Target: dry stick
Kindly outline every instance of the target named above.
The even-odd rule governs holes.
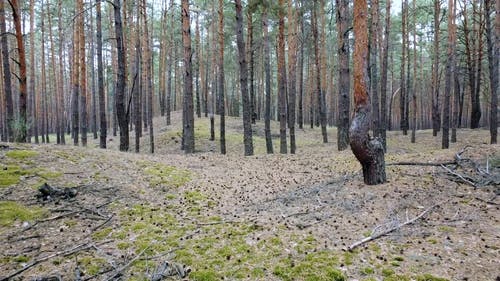
[[[88,242],[66,250],[60,251],[55,253],[36,260],[27,265],[21,269],[7,276],[0,279],[0,281],[6,281],[15,276],[40,263],[61,255],[65,256],[73,254],[77,252],[85,250],[92,247],[92,245]]]
[[[454,165],[458,163],[455,161],[450,161],[448,162],[435,163],[417,162],[403,162],[387,163],[386,166],[437,166],[439,167],[445,165]]]
[[[137,255],[126,264],[114,272],[110,277],[105,280],[108,281],[109,281],[113,279],[117,276],[121,274],[122,272],[123,271],[128,268],[131,264],[137,260],[149,249],[150,245],[144,249]]]
[[[406,220],[405,222],[391,228],[378,234],[374,235],[372,235],[354,243],[347,248],[348,251],[351,251],[360,246],[364,244],[384,236],[404,226],[412,224],[423,217],[424,216],[429,212],[436,207],[441,205],[449,201],[449,199],[434,205],[428,208],[420,214],[414,218],[410,220]]]
[[[461,175],[455,172],[443,165],[440,166],[443,168],[451,174],[458,177],[459,178],[463,181],[469,184],[474,187],[476,187],[476,184],[471,181],[467,179]]]

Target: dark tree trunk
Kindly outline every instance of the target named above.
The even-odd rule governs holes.
[[[114,0],[114,6],[115,30],[118,64],[115,98],[115,102],[117,119],[120,130],[120,151],[128,151],[129,147],[129,130],[128,126],[129,122],[129,110],[125,100],[126,76],[125,77],[126,59],[123,38],[123,30],[121,14],[121,0]]]
[[[304,91],[304,56],[305,34],[304,25],[303,12],[303,8],[301,5],[300,10],[301,10],[299,19],[300,23],[300,34],[301,38],[300,43],[300,50],[298,67],[299,81],[298,85],[299,89],[298,90],[299,94],[298,101],[298,113],[297,120],[299,127],[299,129],[303,129],[304,117],[303,111]]]
[[[289,29],[288,44],[289,48],[288,57],[288,94],[289,98],[288,107],[288,124],[290,136],[290,153],[295,155],[296,149],[295,129],[296,109],[296,79],[297,75],[296,71],[297,55],[297,8],[293,6],[293,1],[289,0],[288,3]]]
[[[316,73],[316,79],[315,83],[318,100],[318,109],[319,119],[317,118],[320,122],[322,133],[323,143],[327,143],[328,139],[326,125],[327,127],[326,110],[326,105],[323,91],[321,85],[321,58],[319,45],[320,41],[318,34],[318,18],[317,11],[318,13],[317,1],[319,0],[314,0],[312,22],[312,29],[314,40],[315,63]],[[320,5],[320,9],[324,9],[322,5]]]
[[[370,53],[369,57],[370,59],[370,87],[372,102],[372,127],[374,136],[379,137],[380,127],[380,121],[379,98],[378,92],[379,90],[378,61],[377,61],[379,54],[378,55],[379,37],[379,0],[371,0],[371,22],[370,29],[371,27],[370,38],[370,49],[369,47]]]
[[[255,61],[254,59],[255,55],[253,35],[253,13],[250,11],[248,11],[248,24],[247,22],[248,28],[248,48],[247,53],[248,51],[249,65],[249,71],[250,79],[249,83],[250,105],[250,109],[252,124],[255,124],[257,116],[256,109],[256,103],[254,85],[255,87],[254,76],[254,69]]]
[[[412,90],[412,122],[411,143],[416,143],[417,114],[417,51],[416,28],[417,24],[416,17],[416,0],[412,0],[413,16],[413,69]],[[409,43],[408,46],[409,48]]]
[[[200,89],[200,67],[201,63],[202,63],[200,54],[201,50],[200,43],[200,35],[199,20],[199,16],[197,13],[196,20],[195,42],[196,49],[195,54],[196,54],[195,69],[195,80],[196,102],[196,114],[198,118],[201,118],[201,110]]]
[[[97,57],[98,71],[98,88],[99,104],[100,126],[100,148],[106,149],[107,127],[106,112],[105,103],[104,80],[103,60],[102,49],[102,25],[101,4],[101,0],[96,0],[96,16],[97,38]]]
[[[133,70],[132,93],[133,109],[133,113],[132,118],[135,129],[134,131],[135,139],[135,152],[138,153],[140,152],[140,139],[142,130],[141,109],[141,95],[142,91],[140,90],[141,78],[141,67],[140,69],[141,61],[141,42],[140,38],[141,34],[139,21],[138,19],[135,28],[135,52]],[[138,5],[138,12],[138,16],[140,14]]]
[[[455,63],[454,59],[455,29],[455,23],[454,25],[455,15],[454,0],[448,0],[448,38],[447,61],[446,65],[445,86],[445,97],[443,107],[443,121],[442,148],[445,149],[449,148],[449,139],[450,117],[450,108],[451,104],[450,102],[451,96],[453,89],[453,82]]]
[[[451,143],[456,143],[457,141],[457,130],[459,114],[459,98],[461,94],[460,91],[460,83],[458,75],[454,75],[454,84],[455,88],[454,89],[452,111],[452,123],[451,121],[452,129],[451,137],[450,139]]]
[[[191,39],[190,24],[189,0],[182,0],[182,30],[183,36],[184,58],[184,87],[183,110],[184,123],[183,132],[183,136],[184,150],[186,154],[194,153],[195,146],[194,125],[193,95],[192,59]]]
[[[383,145],[385,151],[387,148],[386,132],[387,124],[387,95],[388,65],[389,43],[391,19],[391,0],[386,0],[386,11],[385,26],[383,46],[383,54],[381,64],[381,101],[380,105],[381,107],[380,126],[380,130],[379,135],[381,138]]]
[[[280,154],[287,154],[287,143],[286,128],[287,124],[286,105],[286,77],[285,54],[285,40],[284,35],[285,31],[284,20],[285,22],[284,4],[284,0],[279,0],[280,13],[279,14],[277,52],[278,74],[278,103],[280,122]]]
[[[80,65],[79,73],[80,81],[80,105],[80,127],[82,146],[87,147],[87,130],[88,126],[87,109],[87,70],[85,56],[85,33],[83,11],[84,11],[83,4],[83,0],[77,0],[77,9],[79,12],[78,20],[79,36],[79,55]]]
[[[406,78],[406,69],[407,55],[408,57],[407,50],[407,24],[408,4],[408,0],[403,0],[402,7],[402,48],[401,71],[401,83],[400,106],[400,128],[403,132],[404,135],[407,135],[407,128],[406,126],[407,122],[406,118],[408,109],[406,105],[407,105],[407,83],[409,82]]]
[[[149,127],[150,154],[153,154],[155,149],[154,140],[153,114],[153,85],[152,81],[153,77],[152,69],[153,63],[152,64],[153,58],[151,52],[151,48],[149,32],[148,23],[146,19],[147,11],[146,0],[143,0],[142,10],[143,9],[142,13],[144,32],[144,36],[145,40],[144,45],[145,50],[144,54],[146,58],[145,59],[145,64],[146,66],[144,70],[146,75],[146,83],[145,87],[147,87],[146,95],[147,109],[148,107],[147,116],[147,123]],[[193,151],[194,149],[194,118],[192,115],[193,119],[192,123],[193,127]],[[192,98],[191,100],[191,107],[192,105]]]
[[[439,74],[439,41],[440,19],[440,5],[441,0],[434,0],[434,49],[433,54],[432,77],[432,85],[431,89],[432,95],[432,116],[433,132],[433,136],[437,136],[437,134],[440,130],[441,122],[441,116],[439,102],[440,85],[438,76]]]
[[[226,154],[225,126],[225,100],[224,93],[225,95],[224,82],[225,78],[224,73],[224,5],[223,0],[219,0],[218,14],[219,24],[218,29],[219,33],[218,40],[219,45],[218,48],[219,53],[218,60],[218,83],[217,87],[219,96],[217,109],[218,108],[220,116],[220,144],[221,154]]]
[[[271,81],[270,58],[270,46],[268,30],[267,7],[265,7],[262,13],[264,44],[264,57],[265,79],[265,93],[265,112],[264,116],[265,122],[265,134],[267,154],[273,153],[273,147],[272,143],[270,122],[271,116]]]
[[[249,156],[253,155],[252,128],[251,129],[252,115],[252,108],[251,102],[248,96],[248,77],[247,79],[248,73],[245,46],[243,30],[243,21],[241,0],[235,0],[236,18],[236,29],[237,45],[239,56],[240,84],[240,88],[242,97],[244,138],[245,156]]]
[[[30,0],[30,49],[31,47],[30,56],[30,85],[29,85],[31,100],[30,99],[31,107],[30,113],[31,117],[31,126],[32,128],[31,133],[35,138],[35,143],[38,144],[39,142],[38,130],[37,109],[37,97],[35,87],[35,82],[36,78],[35,71],[35,27],[34,23],[35,19],[34,8],[34,0]],[[62,127],[62,135],[64,138],[64,130]],[[60,62],[60,66],[62,69],[62,65]],[[62,83],[62,75],[60,81]],[[61,2],[59,1],[59,7]],[[2,2],[0,5],[4,5]],[[62,40],[59,41],[62,42]]]
[[[367,7],[366,0],[354,0],[354,33],[355,37],[354,64],[354,91],[355,113],[350,129],[350,143],[352,151],[362,166],[364,182],[369,185],[380,184],[386,182],[384,151],[383,146],[378,138],[371,139],[369,135],[369,131],[371,123],[370,116],[370,104],[368,92],[368,78],[367,67],[368,45],[367,22]]]
[[[338,132],[337,138],[338,150],[342,151],[348,148],[349,140],[350,95],[350,80],[349,57],[349,10],[349,1],[345,0],[336,0],[337,16],[337,27],[338,31],[337,35],[338,45],[338,49],[337,53],[339,58],[339,83],[338,87],[339,91],[338,114]]]
[[[500,1],[485,0],[484,6],[485,12],[486,33],[488,58],[489,64],[489,74],[491,94],[490,103],[490,144],[497,144],[498,124],[498,112],[497,105],[498,107],[499,67],[500,45]],[[491,8],[496,1],[495,8],[493,8],[495,17],[494,28],[492,31],[491,16]]]
[[[14,119],[13,103],[12,94],[12,82],[10,66],[10,59],[8,43],[8,36],[1,36],[2,52],[3,74],[3,82],[5,99],[6,113],[6,117],[7,135],[10,142],[14,142],[14,131],[13,129],[15,120]],[[0,30],[1,34],[6,34],[6,23],[5,14],[4,1],[0,1]],[[37,140],[37,132],[35,132],[35,137]]]

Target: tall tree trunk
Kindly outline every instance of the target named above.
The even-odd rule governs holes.
[[[379,136],[381,137],[384,149],[385,151],[387,147],[386,133],[387,123],[387,93],[388,71],[388,62],[389,46],[389,42],[391,23],[391,0],[386,0],[386,12],[385,25],[383,47],[383,54],[381,64],[381,101],[380,105],[381,107],[381,116],[380,129]]]
[[[50,15],[50,8],[47,4],[47,15],[49,15],[48,19],[49,29],[50,46],[51,46],[50,50],[51,54],[51,68],[52,76],[56,84],[54,88],[55,89],[54,93],[55,95],[54,99],[55,111],[55,115],[56,143],[61,145],[61,140],[60,119],[59,121],[60,115],[59,113],[60,111],[59,107],[60,105],[59,101],[60,99],[59,97],[63,94],[60,90],[59,84],[61,79],[63,79],[62,75],[59,78],[56,74],[55,48],[54,39],[52,28],[52,18]]]
[[[184,149],[186,154],[194,153],[195,146],[194,125],[193,96],[192,58],[191,40],[189,2],[188,0],[182,0],[182,29],[184,53],[184,87],[183,110],[184,125],[183,130]]]
[[[278,29],[277,56],[278,70],[278,93],[280,125],[280,153],[285,154],[287,153],[287,143],[286,128],[287,124],[286,105],[286,77],[285,54],[285,40],[284,35],[285,31],[284,20],[285,22],[284,4],[284,0],[279,0],[279,8],[280,6]]]
[[[337,16],[337,31],[338,29],[337,37],[338,47],[337,54],[339,58],[339,64],[338,68],[339,74],[338,92],[339,97],[338,108],[338,129],[337,138],[338,150],[342,151],[348,148],[349,140],[349,125],[350,103],[350,80],[349,57],[349,28],[350,24],[349,15],[349,1],[345,0],[336,0]]]
[[[454,74],[455,62],[454,58],[455,33],[455,13],[454,0],[448,0],[448,38],[447,61],[446,65],[445,86],[445,97],[443,107],[443,121],[442,148],[445,149],[449,148],[449,139],[450,117],[450,102],[451,96],[453,89],[452,83],[454,82]]]
[[[412,91],[413,95],[412,100],[412,124],[413,122],[411,137],[411,143],[415,143],[416,141],[417,116],[417,51],[416,30],[417,26],[416,15],[417,11],[416,10],[416,0],[413,0],[412,4],[413,8],[413,68]]]
[[[107,127],[106,110],[104,86],[103,56],[102,51],[103,47],[102,36],[102,23],[101,2],[100,0],[96,0],[96,10],[97,46],[97,57],[98,91],[99,105],[100,127],[100,148],[106,149]]]
[[[298,95],[299,93],[298,102],[298,111],[297,122],[299,126],[299,129],[303,129],[304,117],[303,111],[304,93],[304,54],[305,38],[304,21],[303,16],[304,12],[301,4],[300,11],[300,16],[298,19],[300,22],[300,49],[298,67],[299,80],[298,85]]]
[[[226,154],[225,126],[225,105],[224,101],[225,90],[224,61],[224,5],[223,0],[219,0],[218,15],[219,24],[218,27],[218,50],[219,54],[217,63],[218,63],[218,81],[217,85],[219,97],[218,98],[218,106],[217,106],[220,116],[220,146],[221,154]]]
[[[38,126],[36,102],[36,96],[35,84],[36,80],[35,71],[35,50],[36,52],[35,43],[35,34],[34,23],[35,19],[34,8],[35,5],[34,0],[30,0],[30,50],[31,48],[30,55],[30,82],[29,87],[31,100],[30,101],[31,105],[30,120],[30,124],[32,127],[31,133],[35,138],[35,143],[37,144],[39,143],[38,130]],[[2,2],[0,5],[4,5]],[[63,133],[64,135],[64,131],[62,129]]]
[[[149,127],[150,154],[153,154],[155,149],[154,140],[153,114],[153,85],[152,81],[153,77],[152,69],[153,65],[152,61],[153,59],[151,51],[150,37],[147,19],[147,11],[146,0],[143,0],[143,6],[142,4],[143,11],[142,15],[143,21],[145,43],[144,46],[145,51],[144,53],[145,59],[145,63],[146,85],[143,86],[147,88],[147,109],[148,107],[147,116],[147,123]],[[194,118],[192,122],[193,144],[193,151],[194,149]],[[191,100],[191,111],[192,109],[192,98]]]
[[[297,85],[296,77],[297,71],[296,67],[297,63],[297,9],[298,8],[293,6],[293,1],[288,0],[289,31],[288,42],[289,51],[288,52],[288,94],[289,98],[288,109],[288,124],[290,136],[290,153],[295,155],[296,149],[295,129],[296,109],[296,83]]]
[[[440,88],[439,77],[439,55],[440,55],[439,51],[440,17],[441,11],[440,13],[441,0],[434,0],[434,42],[433,40],[434,47],[433,54],[432,77],[432,85],[431,89],[432,95],[432,116],[433,132],[433,136],[437,136],[437,134],[440,130],[441,120],[441,116],[439,104],[440,99],[439,98]]]
[[[458,75],[455,74],[454,77],[454,87],[455,85],[453,97],[452,112],[452,122],[451,120],[452,130],[451,136],[450,140],[452,144],[457,142],[457,130],[459,114],[459,107],[460,87],[460,83]]]
[[[18,54],[19,74],[19,109],[18,132],[16,132],[16,136],[15,140],[18,142],[26,142],[27,130],[27,115],[26,111],[27,107],[27,92],[26,61],[25,49],[23,39],[23,33],[21,23],[21,15],[20,8],[19,4],[17,0],[10,0],[9,2],[12,8],[12,13],[13,17],[16,36]]]
[[[10,142],[14,142],[14,131],[13,129],[15,120],[14,119],[14,115],[12,93],[12,82],[10,66],[10,59],[8,41],[8,36],[1,36],[2,52],[3,74],[3,82],[5,99],[6,111],[6,117],[7,135]],[[6,21],[5,14],[4,1],[0,1],[0,30],[1,34],[6,34]],[[37,136],[37,134],[34,135]]]
[[[368,92],[369,77],[367,71],[368,42],[367,25],[367,7],[366,0],[354,0],[354,24],[355,46],[353,59],[354,61],[354,92],[355,114],[350,127],[350,145],[354,154],[362,166],[364,182],[369,185],[380,184],[386,182],[384,151],[383,146],[378,138],[371,139],[369,135],[369,131],[371,124],[371,114],[369,97]]]
[[[273,147],[272,143],[270,122],[271,116],[271,81],[270,58],[270,46],[268,30],[268,24],[269,24],[267,16],[268,7],[266,6],[263,10],[262,14],[264,43],[264,57],[265,79],[265,93],[265,112],[264,116],[265,122],[265,131],[266,147],[268,155],[273,153]]]
[[[255,55],[253,35],[253,12],[248,10],[247,14],[247,18],[248,22],[247,21],[248,31],[248,48],[247,53],[248,51],[249,67],[249,73],[250,79],[249,84],[250,106],[250,110],[251,114],[252,124],[255,124],[257,116],[256,109],[255,87],[254,76]]]
[[[312,22],[312,28],[314,40],[315,63],[316,71],[316,87],[316,91],[318,99],[318,108],[319,118],[321,126],[322,131],[323,143],[327,143],[328,139],[326,125],[327,127],[326,112],[326,105],[324,95],[321,84],[321,58],[319,46],[318,23],[318,9],[317,4],[318,0],[314,0]],[[319,8],[321,11],[322,14],[323,7],[321,4]]]
[[[140,17],[139,16],[141,12],[140,9],[140,5],[137,5],[137,18],[135,26],[135,48],[134,63],[132,72],[133,76],[132,85],[132,111],[132,118],[135,129],[134,132],[135,148],[135,152],[138,153],[140,152],[140,140],[142,129],[141,95],[142,93],[140,84],[142,84],[141,79],[142,75],[141,70],[141,57],[142,53],[141,46],[141,34],[142,34]]]
[[[201,54],[200,39],[200,38],[199,15],[197,13],[196,20],[195,43],[195,49],[196,47],[195,55],[196,53],[195,70],[195,76],[196,104],[196,114],[198,118],[201,118],[201,108],[200,87],[200,71],[201,57],[200,52]]]
[[[120,130],[120,151],[128,151],[129,147],[129,110],[125,100],[126,76],[125,77],[126,60],[126,56],[124,48],[122,19],[121,14],[121,0],[114,0],[114,6],[115,31],[117,54],[117,78],[115,96],[115,102],[117,119]]]
[[[73,145],[78,147],[79,141],[79,109],[80,83],[79,72],[80,74],[80,68],[79,51],[80,53],[79,42],[80,38],[79,33],[78,19],[73,26],[73,37],[72,52],[73,50],[72,59],[72,80],[73,88],[71,102],[71,118]],[[42,139],[43,137],[43,131],[42,133]]]
[[[242,7],[241,0],[235,0],[236,20],[236,29],[237,45],[239,56],[239,65],[240,87],[242,97],[243,115],[244,143],[245,156],[249,156],[253,155],[252,128],[251,129],[252,115],[252,108],[251,102],[248,95],[248,71],[246,58],[246,54],[243,30],[243,20]]]
[[[370,62],[370,82],[372,102],[372,114],[373,130],[374,136],[379,137],[380,125],[379,94],[378,96],[379,86],[378,81],[379,83],[378,63],[377,58],[378,60],[379,32],[380,32],[379,25],[379,0],[371,0],[371,21],[370,46],[370,56],[369,54]]]
[[[79,68],[80,86],[81,91],[80,96],[80,122],[81,138],[82,144],[85,148],[87,145],[87,129],[88,125],[87,108],[87,80],[85,52],[85,37],[83,0],[77,0],[77,10],[79,11],[79,15],[77,19],[79,31],[79,46],[80,50],[78,59],[80,60]]]
[[[406,90],[407,88],[406,83],[407,83],[405,71],[406,71],[406,64],[407,58],[406,60],[407,55],[406,50],[407,52],[406,44],[407,46],[406,37],[407,18],[408,4],[408,0],[403,0],[402,7],[402,48],[401,71],[401,77],[400,79],[401,83],[400,106],[400,128],[403,132],[404,135],[407,135],[406,120],[406,111],[408,110],[406,106],[407,91]]]
[[[42,4],[41,11],[42,9],[40,25],[41,33],[41,81],[40,85],[41,91],[40,90],[41,102],[41,108],[42,106],[41,115],[41,123],[42,143],[49,143],[50,141],[48,138],[48,132],[47,127],[48,129],[47,107],[47,103],[49,99],[49,96],[47,92],[47,88],[46,83],[47,85],[46,72],[46,57],[45,50],[46,52],[45,41],[45,21],[44,4],[42,0]]]
[[[95,61],[95,55],[96,49],[94,40],[94,36],[93,32],[89,34],[90,40],[90,54],[89,61],[90,59],[91,79],[92,80],[91,85],[92,100],[91,109],[91,128],[93,135],[94,140],[98,138],[97,131],[97,101],[96,84]],[[94,24],[94,18],[91,12],[90,19],[90,27],[93,31],[95,27]]]
[[[498,110],[497,108],[498,104],[499,70],[500,42],[500,1],[485,0],[484,4],[486,29],[487,49],[489,65],[489,76],[491,93],[490,98],[490,144],[497,144],[498,124]],[[491,20],[491,8],[496,1],[496,3],[493,9],[495,17],[494,27],[492,29]]]

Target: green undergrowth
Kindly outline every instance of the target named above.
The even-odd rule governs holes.
[[[26,175],[30,173],[30,171],[26,169],[24,169],[17,165],[0,165],[0,188],[3,187],[8,187],[8,186],[16,184],[20,182],[20,177]]]
[[[9,226],[13,225],[16,220],[21,222],[26,221],[33,221],[42,217],[46,214],[46,210],[42,208],[34,207],[28,207],[17,203],[12,201],[0,201],[0,226]]]
[[[138,165],[144,169],[145,174],[149,176],[149,180],[150,186],[155,187],[160,187],[158,186],[173,188],[177,188],[184,185],[191,180],[192,175],[190,171],[171,166],[166,165],[157,163],[147,162],[142,162]]]
[[[38,155],[38,152],[29,150],[10,150],[12,151],[8,151],[5,155],[10,158],[14,159],[23,160],[33,157],[34,157]]]
[[[223,217],[206,215],[207,208],[211,208],[209,196],[199,191],[185,191],[174,200],[167,200],[163,206],[155,206],[146,203],[127,206],[118,205],[113,206],[119,213],[120,227],[104,228],[94,233],[93,239],[99,241],[110,239],[117,241],[116,249],[128,253],[139,253],[145,250],[144,256],[166,255],[167,260],[189,266],[192,270],[189,276],[190,280],[202,281],[223,280],[265,280],[267,276],[273,275],[283,280],[346,280],[337,268],[340,258],[330,251],[314,251],[320,246],[313,236],[301,237],[292,237],[291,246],[286,244],[278,234],[270,237],[262,237],[255,235],[264,229],[253,222],[225,221]],[[127,276],[128,280],[146,280],[145,272],[152,270],[152,263],[145,260],[135,261],[129,271],[134,276]],[[292,247],[296,254],[290,256],[282,249]],[[198,212],[191,212],[194,207]],[[101,267],[93,271],[104,269]]]

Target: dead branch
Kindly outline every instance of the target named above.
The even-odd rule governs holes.
[[[120,275],[121,275],[122,272],[130,266],[137,260],[148,250],[150,246],[148,246],[144,249],[137,255],[127,263],[123,266],[116,270],[115,271],[110,277],[105,280],[108,281],[112,280],[116,277]]]
[[[445,165],[455,165],[458,163],[455,161],[449,161],[445,162],[430,163],[426,162],[401,162],[387,163],[386,166],[435,166],[439,167]]]
[[[73,254],[77,252],[85,250],[90,248],[93,246],[90,242],[86,242],[86,243],[81,244],[66,250],[60,251],[38,259],[30,263],[21,269],[18,270],[5,277],[3,277],[0,281],[6,281],[13,277],[18,275],[23,272],[36,265],[43,262],[58,256],[65,256]]]
[[[459,178],[466,183],[470,184],[471,186],[476,187],[476,184],[473,182],[467,179],[463,176],[458,173],[453,171],[447,167],[443,165],[440,166],[447,171],[449,173]]]
[[[447,199],[446,201],[436,204],[428,208],[413,219],[409,220],[408,219],[404,222],[388,229],[380,233],[373,235],[372,235],[354,243],[347,248],[348,251],[351,251],[360,246],[371,241],[375,240],[403,227],[414,223],[423,217],[433,209],[438,206],[442,205],[448,201]]]

